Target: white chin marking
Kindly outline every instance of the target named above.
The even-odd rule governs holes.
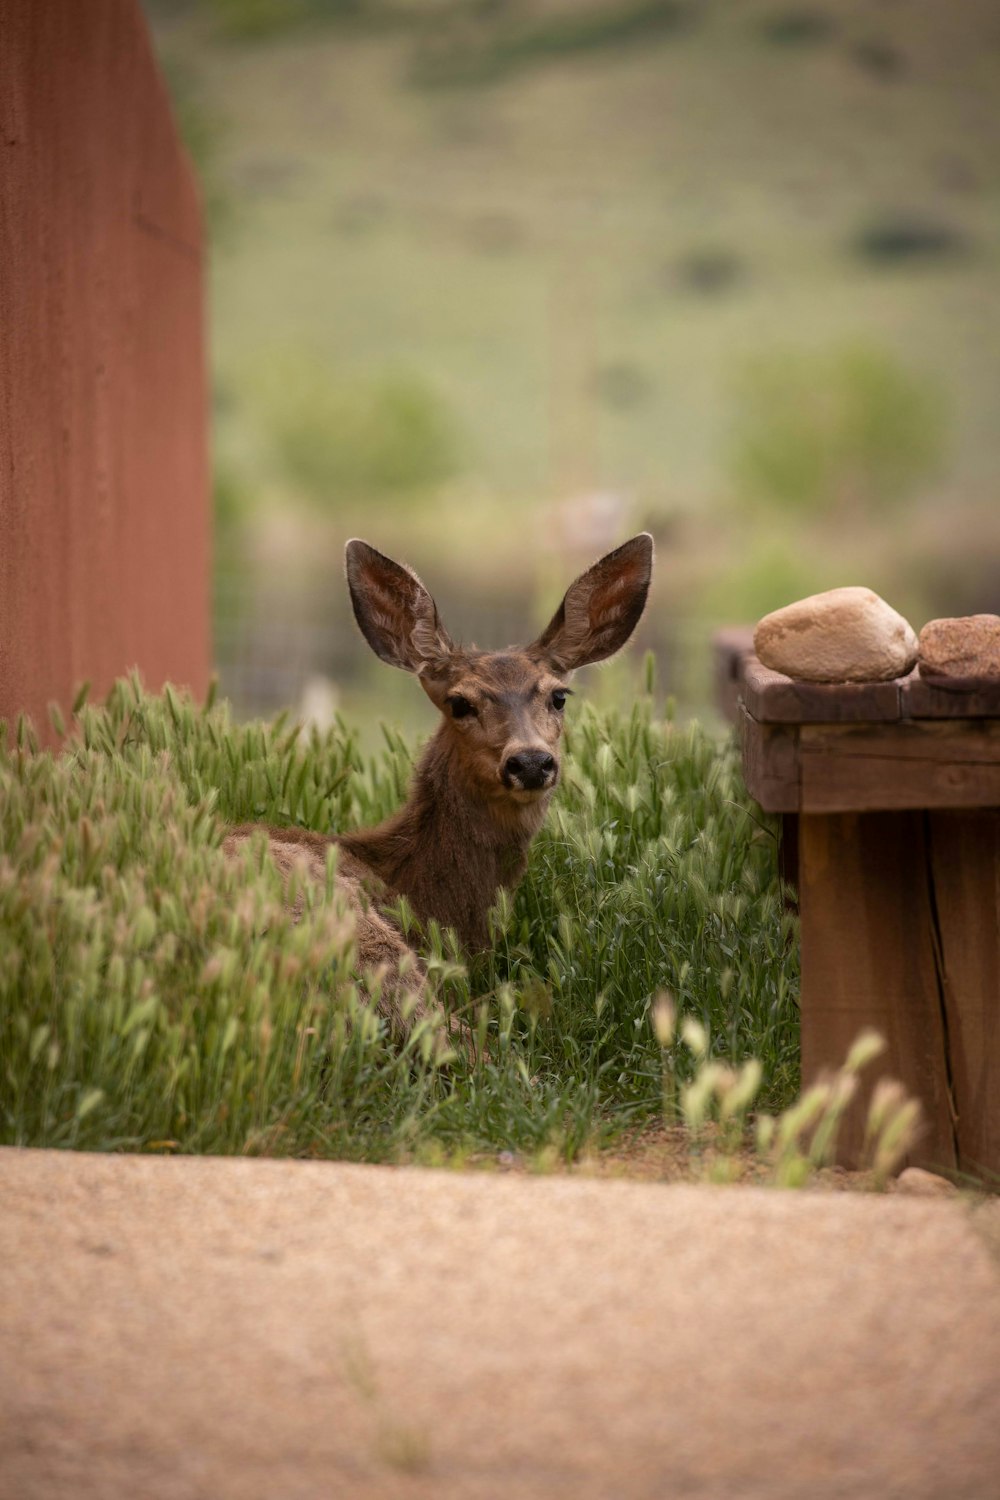
[[[523,803],[530,803],[552,790],[552,784],[540,788],[528,789],[521,787],[514,787],[510,789],[510,795],[517,801]]]

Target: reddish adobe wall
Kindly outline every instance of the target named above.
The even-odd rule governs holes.
[[[26,709],[43,729],[50,699],[65,705],[85,677],[99,697],[124,670],[137,664],[151,687],[169,678],[203,692],[208,677],[208,485],[202,291],[202,224],[193,174],[182,150],[137,0],[0,0],[0,719]]]

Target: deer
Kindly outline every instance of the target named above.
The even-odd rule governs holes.
[[[294,893],[302,878],[325,884],[329,849],[336,849],[336,884],[353,914],[357,969],[369,979],[376,1009],[398,1042],[427,1011],[425,966],[392,906],[405,896],[420,931],[431,921],[454,930],[467,959],[489,946],[489,913],[501,890],[514,891],[526,869],[530,844],[541,827],[561,773],[559,750],[570,678],[577,669],[610,658],[628,642],[645,608],[652,573],[653,539],[643,532],[601,558],[571,584],[550,623],[531,645],[492,651],[456,644],[443,625],[436,604],[415,573],[357,538],[346,543],[346,577],[355,619],[366,642],[384,663],[414,674],[441,717],[417,764],[405,805],[376,827],[326,834],[289,827],[244,825],[231,829],[222,844],[227,857],[236,860],[249,841],[262,835],[299,917],[303,899]]]

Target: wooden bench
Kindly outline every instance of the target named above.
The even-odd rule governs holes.
[[[875,1070],[899,1078],[923,1104],[927,1132],[910,1158],[914,1164],[1000,1175],[1000,684],[944,687],[923,681],[918,673],[887,683],[824,686],[797,682],[765,668],[754,656],[749,632],[727,631],[715,638],[719,703],[739,725],[746,787],[766,811],[782,815],[782,867],[797,891],[801,922],[801,1034],[803,1082],[841,1062],[860,1029],[872,1025],[886,1037],[888,1050]],[[861,1156],[867,1099],[863,1094],[845,1122],[842,1161],[852,1166]]]

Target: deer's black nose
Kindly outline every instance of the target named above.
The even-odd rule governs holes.
[[[502,776],[505,785],[514,790],[538,790],[554,782],[556,767],[555,759],[550,753],[542,751],[523,751],[508,757],[503,767]]]

